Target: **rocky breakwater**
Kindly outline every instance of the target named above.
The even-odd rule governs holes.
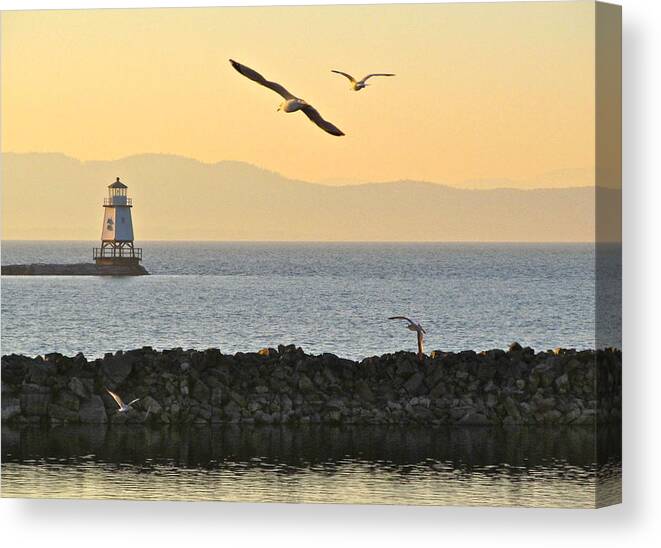
[[[367,358],[358,363],[329,354],[311,355],[292,345],[264,349],[257,353],[222,354],[217,348],[201,351],[176,349],[159,352],[147,347],[89,361],[81,354],[70,358],[57,353],[35,358],[13,355],[2,356],[2,420],[16,425],[123,422],[171,424],[260,423],[270,424],[289,423],[467,425],[593,425],[599,422],[620,422],[621,413],[621,352],[616,350],[592,351],[559,350],[536,353],[515,343],[508,350],[449,352],[433,351],[421,364],[414,353],[402,352]],[[125,401],[141,398],[131,411],[120,414],[106,387],[119,393]]]
[[[1,270],[2,275],[25,276],[130,276],[149,275],[148,271],[141,265],[137,264],[115,265],[99,265],[91,263],[54,264],[36,263],[31,264],[9,265],[2,265]]]

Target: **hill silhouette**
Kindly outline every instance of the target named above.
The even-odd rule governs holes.
[[[504,188],[468,190],[424,181],[400,181],[333,186],[295,180],[247,163],[230,161],[207,164],[188,158],[172,155],[142,154],[111,161],[81,161],[59,154],[27,153],[3,153],[2,158],[2,226],[4,239],[98,239],[102,220],[101,205],[108,185],[118,176],[127,184],[134,201],[134,224],[138,240],[163,239],[167,240],[358,241],[594,241],[596,192],[602,208],[615,211],[620,201],[619,192],[599,187],[580,187],[522,190]],[[614,223],[605,239],[616,239],[620,224]]]

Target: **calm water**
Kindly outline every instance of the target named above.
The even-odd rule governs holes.
[[[151,277],[2,277],[2,353],[41,354],[56,351],[71,355],[81,351],[89,357],[141,346],[198,348],[217,347],[228,353],[292,342],[313,353],[330,352],[354,358],[416,347],[414,335],[386,317],[403,314],[419,319],[428,331],[427,348],[452,350],[501,348],[516,340],[539,350],[556,347],[595,348],[595,311],[604,325],[618,333],[619,325],[607,316],[621,303],[611,283],[595,284],[595,248],[591,245],[336,244],[182,243],[144,242],[145,264]],[[2,495],[20,497],[64,497],[471,505],[594,506],[599,465],[596,458],[596,443],[617,455],[619,434],[602,434],[598,440],[592,428],[543,430],[368,428],[228,428],[217,430],[155,430],[125,427],[59,428],[16,431],[2,426]],[[89,261],[94,242],[3,242],[2,264]],[[617,466],[606,476],[603,500],[617,500]],[[619,255],[613,255],[600,281],[620,277]],[[599,288],[601,306],[595,307],[595,285]],[[602,341],[611,335],[597,326]]]
[[[386,317],[393,315],[408,315],[419,320],[428,329],[427,348],[451,350],[502,348],[515,340],[539,350],[557,347],[595,348],[595,253],[593,245],[423,244],[297,244],[145,242],[142,246],[150,276],[119,278],[97,277],[2,277],[2,353],[40,354],[56,351],[72,355],[79,352],[94,358],[106,352],[145,346],[196,348],[218,347],[224,352],[248,351],[292,342],[313,353],[329,352],[356,358],[415,347],[414,335]],[[3,242],[2,264],[89,261],[94,242]]]
[[[427,429],[380,427],[250,427],[217,429],[161,430],[113,426],[110,430],[103,427],[70,427],[18,431],[2,428],[2,495],[8,497],[103,498],[354,503],[590,507],[595,505],[597,477],[594,430],[585,428],[504,430],[491,428]],[[599,498],[604,501],[618,498],[616,465],[607,472]],[[599,438],[602,450],[619,451],[619,432],[604,431]]]

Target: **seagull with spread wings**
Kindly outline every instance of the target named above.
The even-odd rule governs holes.
[[[278,83],[270,81],[254,70],[231,59],[229,60],[235,70],[244,76],[253,81],[276,92],[285,99],[279,106],[277,110],[287,113],[295,112],[300,110],[314,123],[319,127],[328,133],[335,136],[341,136],[345,135],[341,130],[331,123],[325,120],[315,108],[304,100],[297,97],[292,94],[284,87]]]
[[[141,398],[137,398],[126,404],[125,404],[120,396],[106,388],[106,390],[118,405],[118,412],[123,413],[128,412],[133,404],[137,402]]]
[[[406,328],[417,333],[418,353],[418,357],[420,361],[424,361],[424,346],[423,342],[426,332],[420,323],[414,321],[407,317],[403,316],[394,316],[387,319],[394,320],[404,320],[408,322]]]
[[[364,88],[372,84],[367,84],[366,81],[370,78],[378,76],[385,76],[389,77],[391,76],[395,76],[395,74],[389,73],[376,73],[370,74],[366,76],[360,80],[356,80],[354,77],[347,73],[337,70],[331,70],[331,72],[345,76],[349,80],[351,84],[351,88],[355,91],[359,91]]]

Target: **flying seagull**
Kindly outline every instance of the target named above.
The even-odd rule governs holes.
[[[424,349],[423,340],[426,333],[425,329],[418,323],[412,320],[407,317],[401,316],[388,317],[388,319],[393,320],[404,320],[408,322],[407,329],[417,332],[418,354],[418,358],[422,361],[424,358]]]
[[[330,71],[334,73],[340,74],[348,78],[351,84],[351,88],[355,91],[359,91],[369,85],[371,85],[366,83],[367,79],[377,76],[395,76],[395,74],[387,73],[376,73],[370,74],[366,76],[362,79],[357,81],[356,79],[349,74],[341,71],[335,70]]]
[[[262,75],[250,68],[231,59],[230,60],[231,65],[241,74],[251,80],[274,91],[286,100],[281,102],[277,110],[289,113],[300,110],[313,122],[322,129],[328,133],[335,136],[341,136],[345,135],[341,130],[331,123],[323,119],[319,112],[311,105],[304,100],[296,97],[280,84],[265,79]]]
[[[137,398],[126,404],[125,404],[119,395],[113,392],[106,388],[106,390],[118,405],[118,413],[122,413],[126,412],[130,410],[132,405],[137,402],[141,398]]]

